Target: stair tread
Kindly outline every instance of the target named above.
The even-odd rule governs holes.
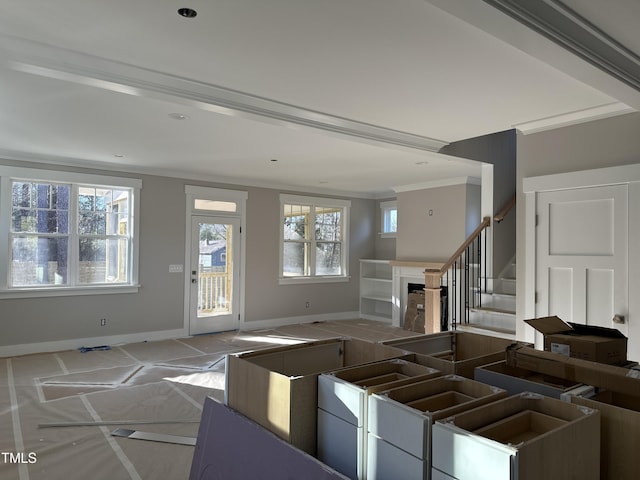
[[[497,327],[480,324],[472,323],[466,324],[458,324],[457,327],[459,329],[463,329],[468,327],[490,331],[498,333],[509,334],[515,334],[515,330],[505,329]]]
[[[512,310],[497,307],[487,306],[483,306],[481,307],[471,307],[470,309],[471,311],[496,313],[505,314],[515,315],[516,312]]]

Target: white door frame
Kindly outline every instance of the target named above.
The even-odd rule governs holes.
[[[191,277],[190,273],[191,257],[192,226],[191,217],[196,216],[240,218],[239,263],[239,292],[233,292],[238,294],[239,304],[238,313],[240,317],[239,328],[243,327],[245,320],[245,282],[246,248],[245,236],[246,230],[246,204],[248,197],[248,192],[244,191],[185,185],[186,200],[185,245],[184,300],[183,329],[188,333],[190,329],[190,319]],[[196,199],[224,202],[236,205],[235,211],[231,211],[211,209],[198,209],[195,205]]]
[[[536,202],[538,193],[551,191],[622,184],[628,185],[628,242],[629,248],[628,253],[629,275],[628,284],[629,292],[640,292],[640,249],[632,247],[640,244],[640,164],[628,165],[524,178],[523,183],[523,192],[525,196],[525,245],[524,288],[520,291],[524,291],[523,307],[524,319],[534,318],[536,314],[535,290],[536,282]],[[629,295],[629,359],[640,353],[640,295]],[[530,342],[535,342],[535,330],[520,320],[517,325],[517,339]]]

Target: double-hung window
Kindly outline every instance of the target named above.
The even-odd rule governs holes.
[[[394,201],[386,201],[380,203],[381,213],[381,222],[382,230],[381,235],[384,239],[384,237],[395,237],[397,232],[397,201],[393,200]]]
[[[90,293],[109,293],[133,291],[137,288],[137,204],[141,182],[137,179],[78,174],[67,172],[8,167],[0,167],[0,296],[47,295]]]
[[[348,237],[350,201],[334,199],[289,195],[282,194],[280,198],[281,202],[281,268],[280,283],[295,283],[307,281],[319,282],[324,281],[343,281],[348,279]]]

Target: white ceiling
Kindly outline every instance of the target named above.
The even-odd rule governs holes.
[[[206,179],[223,182],[382,197],[398,186],[480,176],[480,164],[429,152],[446,143],[514,128],[532,131],[640,109],[640,93],[595,69],[480,0],[182,0],[56,0],[0,0],[0,154],[6,158],[55,162]],[[640,39],[634,31],[640,19],[639,3],[633,0],[608,0],[606,11],[582,0],[564,2],[635,52],[640,52]],[[185,19],[175,13],[180,6],[197,9],[197,18]],[[170,113],[186,114],[186,120],[172,120]]]

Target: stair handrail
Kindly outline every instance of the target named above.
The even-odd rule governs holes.
[[[481,235],[492,225],[492,221],[496,223],[502,222],[516,203],[515,194],[494,217],[484,217],[482,221],[446,262],[438,269],[435,265],[425,268],[424,272],[425,278],[425,321],[424,332],[431,333],[440,331],[440,319],[441,283],[445,276],[449,283],[449,271],[453,268],[452,274],[453,278],[453,295],[457,295],[456,290],[457,264],[464,264],[465,278],[460,275],[460,281],[466,281],[465,285],[469,285],[469,255],[474,260],[481,256],[480,245],[484,244],[485,252],[484,258],[485,262],[484,269],[485,275],[487,270],[486,259],[486,239],[482,242]],[[481,305],[481,295],[475,296],[483,291],[478,290],[477,294],[473,294],[472,303],[467,296],[464,301],[465,322],[468,322],[469,308],[475,308],[477,298],[477,305]],[[478,276],[475,281],[477,285],[481,285],[482,268],[475,269]],[[456,328],[456,318],[452,317],[452,327]],[[477,248],[477,257],[469,251]],[[464,304],[460,303],[461,312]],[[452,313],[456,308],[452,305]],[[484,287],[486,292],[486,277]],[[455,297],[452,301],[455,303]]]
[[[445,274],[457,260],[467,248],[481,233],[481,232],[491,224],[491,220],[490,217],[484,217],[483,221],[480,224],[462,244],[454,253],[443,265],[440,270],[440,274],[441,276]]]
[[[500,212],[493,217],[494,222],[499,223],[503,221],[506,216],[510,211],[516,203],[516,195],[514,195],[505,205],[500,211]]]

